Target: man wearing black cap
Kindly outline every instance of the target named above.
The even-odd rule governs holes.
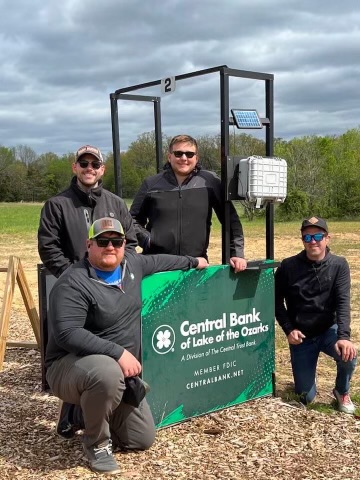
[[[206,268],[208,264],[204,258],[166,255],[145,256],[125,250],[126,239],[120,221],[108,217],[96,220],[90,228],[87,243],[87,257],[68,268],[57,281],[51,291],[49,301],[49,339],[46,351],[47,380],[53,392],[71,407],[74,415],[66,415],[66,421],[71,422],[67,431],[67,439],[74,435],[76,429],[84,428],[83,445],[92,470],[99,473],[115,474],[120,471],[112,452],[112,442],[117,447],[128,449],[148,449],[155,439],[154,421],[144,395],[144,387],[138,376],[142,370],[140,354],[141,308],[140,282],[144,276],[160,271],[198,269]]]
[[[333,358],[337,365],[337,375],[333,392],[340,411],[346,413],[354,413],[355,409],[349,395],[350,381],[357,362],[355,345],[350,341],[350,271],[346,259],[331,253],[328,245],[330,238],[326,221],[319,217],[314,216],[303,221],[301,227],[301,233],[304,250],[298,254],[283,260],[275,275],[275,315],[288,340],[295,386],[295,393],[299,395],[302,402],[306,404],[312,401],[316,394],[316,370],[319,353],[323,352]]]
[[[43,263],[52,274],[57,277],[72,264],[82,259],[86,251],[86,242],[88,231],[92,222],[101,217],[110,217],[118,219],[123,226],[127,242],[127,249],[135,249],[137,241],[132,218],[123,199],[106,190],[102,186],[102,180],[105,170],[103,156],[98,148],[90,145],[84,145],[78,149],[75,155],[75,161],[72,165],[72,170],[74,175],[69,188],[48,200],[42,209],[38,234],[38,248],[40,257]]]

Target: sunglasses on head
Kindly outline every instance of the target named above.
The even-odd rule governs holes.
[[[93,169],[97,170],[101,167],[102,163],[98,161],[88,162],[90,161],[84,160],[79,160],[78,162],[81,168],[87,168],[89,164],[90,164]]]
[[[314,234],[304,234],[302,237],[302,238],[305,243],[310,243],[312,239],[313,240],[317,242],[319,242],[323,240],[326,235],[324,234],[326,233],[316,233]]]
[[[171,152],[175,155],[176,158],[180,158],[184,155],[188,158],[193,158],[196,154],[196,152],[186,151],[177,151],[179,150]]]
[[[125,238],[118,238],[100,237],[96,237],[95,240],[97,244],[98,247],[102,247],[103,248],[108,247],[108,246],[111,241],[112,246],[115,248],[121,248],[124,243]]]

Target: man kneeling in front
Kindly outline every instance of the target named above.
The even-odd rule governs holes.
[[[77,429],[84,429],[83,446],[92,470],[99,473],[115,474],[120,471],[112,452],[112,448],[143,450],[151,447],[155,438],[155,426],[145,395],[144,383],[138,378],[142,369],[140,361],[141,299],[140,287],[142,278],[155,272],[173,270],[187,270],[191,268],[205,268],[208,264],[205,259],[186,256],[181,257],[169,255],[143,256],[133,252],[125,252],[125,235],[120,222],[112,218],[101,218],[91,225],[87,242],[87,254],[84,259],[68,268],[56,282],[50,293],[48,318],[49,324],[49,338],[46,354],[47,380],[53,392],[64,402],[60,416],[66,413],[72,436]]]
[[[357,362],[355,345],[350,341],[350,272],[348,263],[345,258],[332,254],[329,247],[330,237],[326,221],[319,217],[314,216],[303,221],[301,227],[301,234],[304,250],[296,255],[283,260],[275,275],[275,312],[276,318],[287,337],[289,345],[296,393],[302,403],[308,404],[316,397],[316,372],[318,359],[321,351],[336,361],[337,373],[333,393],[340,411],[344,413],[353,414],[356,409],[349,396],[350,381]]]

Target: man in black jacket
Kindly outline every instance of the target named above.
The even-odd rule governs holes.
[[[134,219],[138,242],[144,254],[155,254],[162,253],[207,257],[211,225],[212,211],[214,209],[219,220],[223,223],[223,201],[221,191],[221,182],[214,172],[203,170],[199,164],[198,146],[195,139],[187,135],[178,135],[171,140],[169,147],[168,162],[164,167],[164,171],[145,180],[134,199],[130,212]],[[244,240],[242,226],[234,207],[230,203],[230,246],[231,252],[230,265],[238,272],[246,268],[247,263],[244,258]]]
[[[335,359],[337,366],[337,376],[333,393],[338,404],[338,409],[345,413],[354,413],[355,409],[349,395],[350,382],[356,363],[356,349],[350,338],[350,271],[346,259],[332,254],[328,246],[330,237],[326,221],[319,217],[314,216],[302,222],[301,231],[304,250],[295,256],[284,259],[275,274],[275,312],[276,318],[287,337],[290,349],[292,367],[295,385],[295,393],[299,395],[302,402],[306,404],[312,401],[316,394],[316,368],[320,351]]]
[[[85,145],[77,150],[72,168],[74,175],[70,187],[47,201],[42,209],[38,234],[38,248],[40,257],[43,263],[52,274],[57,277],[72,264],[82,259],[86,251],[86,240],[90,226],[95,220],[106,216],[118,219],[123,226],[127,242],[127,249],[135,249],[137,241],[132,219],[124,200],[103,188],[101,179],[105,171],[105,167],[102,155],[98,148],[89,145]]]
[[[138,377],[142,369],[140,361],[141,299],[140,286],[143,277],[159,271],[198,269],[205,268],[208,264],[204,258],[182,257],[167,255],[144,256],[134,252],[125,251],[125,235],[120,222],[112,218],[103,218],[95,221],[89,230],[88,253],[84,259],[69,267],[57,281],[51,291],[49,301],[49,340],[46,352],[47,380],[54,394],[70,405],[75,405],[73,423],[84,428],[83,445],[92,470],[101,473],[114,474],[120,471],[112,452],[112,442],[117,447],[128,449],[148,449],[155,439],[154,421],[144,395],[144,387]],[[134,393],[136,402],[129,402],[130,391]]]

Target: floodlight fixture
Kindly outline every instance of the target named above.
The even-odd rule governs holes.
[[[256,109],[230,109],[235,123],[238,129],[262,129],[263,126]]]

